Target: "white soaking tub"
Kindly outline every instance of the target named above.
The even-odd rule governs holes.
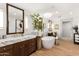
[[[45,36],[47,37],[43,37],[42,40],[42,44],[44,48],[49,49],[53,47],[54,47],[55,41],[55,37],[49,36]]]

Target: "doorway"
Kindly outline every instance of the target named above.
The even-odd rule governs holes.
[[[62,25],[62,37],[68,39],[69,40],[73,39],[73,32],[72,25],[72,21],[65,21],[67,22],[63,22]]]

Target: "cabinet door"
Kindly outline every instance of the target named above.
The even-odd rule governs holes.
[[[25,48],[25,46],[23,42],[22,43],[21,45],[20,43],[20,56],[24,56]]]
[[[3,54],[4,50],[4,47],[0,47],[0,56],[4,55],[4,52]]]
[[[29,46],[28,40],[21,42],[20,48],[21,50],[21,56],[27,56],[28,55],[27,50]]]
[[[20,56],[21,52],[20,49],[21,51],[20,47],[20,43],[15,43],[13,49],[13,55],[16,56]]]
[[[10,49],[8,50],[7,50],[1,53],[3,53],[3,56],[13,56],[12,50]]]
[[[28,48],[26,53],[28,53],[28,55],[29,55],[35,51],[36,51],[36,39],[33,39],[29,40]]]
[[[20,48],[21,46],[20,50],[21,48],[21,56],[28,56],[29,55],[36,50],[36,40],[35,39],[31,39],[29,40],[22,42],[21,42]]]
[[[24,49],[24,56],[27,56],[28,54],[29,44],[29,40],[28,40],[24,42],[24,46],[25,44]]]
[[[7,45],[9,46],[1,47],[0,50],[0,56],[12,56],[13,54],[13,45]]]

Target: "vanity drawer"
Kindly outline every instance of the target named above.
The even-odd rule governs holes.
[[[0,47],[0,53],[4,51],[6,49],[4,47]]]
[[[12,56],[13,55],[13,51],[10,49],[11,50],[7,50],[3,52],[1,52],[0,56]]]
[[[0,52],[2,52],[13,48],[13,46],[11,45],[6,45],[8,46],[0,47]]]
[[[8,46],[0,47],[0,56],[11,56],[13,51],[13,46],[11,45],[6,45]]]

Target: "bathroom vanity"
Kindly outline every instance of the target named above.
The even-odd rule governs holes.
[[[11,35],[13,35],[13,37],[9,37],[2,39],[0,39],[0,56],[25,56],[29,55],[33,52],[36,51],[37,47],[36,44],[37,46],[37,42],[36,35],[28,34],[30,35],[23,35],[24,33],[24,10],[20,8],[7,3],[6,6],[6,21],[7,19],[6,24],[7,24],[6,29],[6,36]],[[19,34],[22,36],[17,36]]]
[[[2,42],[0,41],[0,56],[27,56],[29,55],[35,51],[36,51],[37,47],[36,45],[38,44],[36,42],[37,42],[36,37],[33,37],[33,38],[25,38],[23,37],[23,39],[22,38],[21,39],[18,39],[18,41],[17,41],[17,38],[16,39],[14,39],[14,41],[10,41],[10,40],[4,42],[2,41]],[[3,40],[5,40],[4,38]],[[16,41],[15,40],[16,40]]]

